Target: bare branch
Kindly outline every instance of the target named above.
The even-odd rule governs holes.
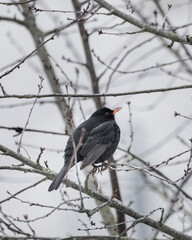
[[[187,198],[191,200],[192,200],[192,196],[191,196],[187,193],[175,183],[169,178],[164,174],[154,167],[149,165],[150,164],[146,162],[141,158],[137,156],[131,152],[128,153],[132,156],[132,157],[140,162],[146,166],[148,166],[150,169],[151,170],[156,173],[163,179],[165,180],[166,179],[168,183],[169,183],[175,187],[177,189]],[[127,152],[126,150],[119,148],[121,151],[126,152]],[[189,149],[188,152],[190,151]]]
[[[2,237],[0,235],[0,240],[115,240],[116,238],[116,236],[104,236],[106,237],[95,235],[97,236],[92,235],[94,236],[79,236],[63,238],[55,237],[57,238],[51,237],[47,237],[33,236],[29,236],[25,238],[26,237],[16,237],[8,236]],[[119,239],[121,240],[136,240],[136,239],[125,237],[121,238]]]
[[[143,219],[143,223],[154,228],[158,229],[163,232],[177,239],[187,240],[191,240],[191,236],[188,235],[171,228],[164,224],[157,221],[152,220],[150,217],[147,217]],[[109,206],[118,210],[119,210],[132,217],[135,219],[140,219],[144,217],[145,216],[136,212],[132,209],[123,205],[121,202],[115,199],[113,199],[109,204]],[[111,198],[108,197],[100,194],[90,189],[85,189],[83,186],[82,188],[82,192],[88,195],[97,199],[102,202],[108,202]],[[79,189],[78,185],[68,180],[66,181],[66,185],[72,188],[77,190]]]
[[[130,95],[135,95],[139,94],[152,93],[165,92],[179,90],[189,89],[192,88],[192,85],[182,85],[182,86],[166,88],[152,89],[143,90],[137,91],[124,92],[116,93],[106,93],[88,94],[56,94],[58,93],[52,94],[36,95],[32,94],[20,95],[14,94],[10,95],[0,96],[0,99],[7,98],[14,98],[23,99],[42,98],[61,97],[79,98],[80,97],[84,98],[88,98],[107,97],[112,97]]]
[[[128,207],[123,205],[120,201],[114,198],[108,197],[92,190],[81,186],[82,193],[83,193],[96,199],[103,203],[105,202],[109,202],[108,206],[109,206],[115,209],[124,213],[129,216],[133,217],[135,219],[140,219],[144,217],[145,216],[141,214]],[[191,237],[188,235],[178,231],[158,221],[156,221],[149,217],[145,217],[143,221],[143,223],[154,228],[159,230],[177,239],[187,240],[191,240]],[[55,176],[49,170],[30,160],[20,154],[16,153],[13,151],[1,145],[0,146],[0,151],[1,151],[6,155],[10,156],[36,169],[38,169],[42,170],[42,175],[44,175],[50,178],[52,178]],[[79,191],[79,185],[69,180],[65,180],[64,184],[67,186]]]
[[[26,132],[42,133],[47,134],[58,135],[65,136],[69,136],[65,133],[58,132],[48,131],[42,130],[32,129],[26,128],[25,131]],[[13,136],[15,136],[20,135],[23,130],[23,128],[21,127],[12,127],[0,126],[0,129],[3,129],[15,131],[17,134]]]
[[[13,2],[0,2],[1,5],[12,6],[16,5],[20,5],[28,3],[38,1],[36,0],[25,0],[27,1]]]
[[[164,30],[160,28],[155,27],[148,24],[140,21],[132,16],[125,13],[119,10],[105,1],[103,0],[93,0],[96,2],[102,7],[103,7],[109,11],[112,14],[134,25],[141,29],[154,34],[161,37],[168,39],[174,42],[177,42],[185,44],[192,45],[192,39],[187,38],[186,36],[184,37],[168,31]]]

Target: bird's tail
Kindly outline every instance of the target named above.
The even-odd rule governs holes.
[[[70,168],[69,163],[66,162],[65,164],[60,171],[51,184],[48,189],[49,192],[53,190],[57,190],[59,187],[62,181],[62,180],[65,176],[71,167]]]

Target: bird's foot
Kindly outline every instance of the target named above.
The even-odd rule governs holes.
[[[93,176],[95,173],[101,173],[107,169],[108,169],[109,165],[105,162],[101,162],[103,163],[99,165],[92,164],[93,167],[92,172]]]

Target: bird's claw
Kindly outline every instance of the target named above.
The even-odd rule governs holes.
[[[102,172],[106,170],[106,168],[107,170],[109,166],[106,162],[102,162],[102,164],[98,165],[92,164],[93,167],[92,172],[93,175],[97,173],[101,173],[102,175]]]

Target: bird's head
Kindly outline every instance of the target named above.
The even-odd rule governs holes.
[[[113,120],[114,118],[115,113],[122,109],[123,108],[119,107],[113,110],[112,110],[108,108],[104,107],[102,108],[101,108],[95,111],[91,116],[92,117],[97,117],[97,118],[102,120],[105,121],[109,120]]]

